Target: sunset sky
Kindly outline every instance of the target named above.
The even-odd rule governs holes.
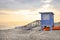
[[[0,25],[4,25],[2,24],[6,25],[4,24],[9,25],[17,25],[15,26],[20,25],[21,26],[29,23],[35,20],[40,20],[40,16],[39,12],[52,12],[56,15],[53,16],[55,17],[54,20],[56,22],[60,22],[60,0],[0,0]]]

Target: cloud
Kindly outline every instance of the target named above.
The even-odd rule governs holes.
[[[41,2],[46,3],[51,3],[53,1],[51,0],[41,0]]]
[[[8,14],[0,12],[0,15],[8,15]]]
[[[0,10],[13,10],[24,9],[28,9],[39,8],[43,5],[48,4],[52,4],[50,5],[57,9],[60,9],[59,6],[60,8],[60,0],[0,0]]]
[[[54,9],[60,10],[60,0],[52,0],[54,1],[50,4],[52,5]]]
[[[32,8],[36,8],[40,7],[41,3],[40,0],[0,0],[0,9],[27,9]]]
[[[51,0],[42,0],[40,1],[44,4],[40,7],[40,13],[41,11],[44,12],[51,11],[50,7],[51,9],[52,7],[51,2],[53,1]],[[39,9],[38,8],[38,10],[39,10]]]

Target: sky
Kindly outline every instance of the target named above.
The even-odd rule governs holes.
[[[13,25],[18,26],[16,25],[21,26],[27,24],[35,20],[40,20],[41,18],[39,17],[41,17],[39,13],[40,12],[53,12],[55,14],[54,17],[54,22],[60,22],[60,0],[0,0],[0,25],[6,25],[4,26],[9,25],[9,26]],[[2,28],[3,28],[3,27],[2,26]]]

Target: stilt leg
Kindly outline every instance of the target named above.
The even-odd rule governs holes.
[[[52,26],[50,26],[50,31],[52,31]]]

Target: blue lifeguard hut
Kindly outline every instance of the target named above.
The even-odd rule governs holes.
[[[43,29],[45,27],[50,27],[50,30],[52,30],[52,28],[54,25],[54,16],[53,12],[40,12],[41,16],[41,29]]]

